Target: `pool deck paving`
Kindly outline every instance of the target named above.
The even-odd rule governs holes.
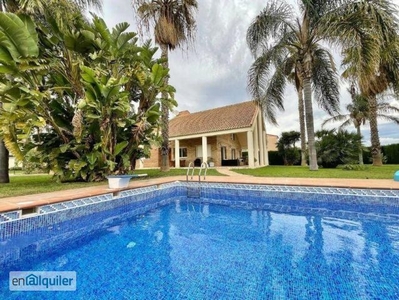
[[[389,189],[395,189],[399,190],[399,182],[387,179],[359,179],[317,178],[296,178],[274,177],[256,177],[247,175],[239,174],[227,168],[217,168],[217,171],[226,176],[207,176],[205,180],[201,176],[201,182],[233,183],[252,184],[283,185],[310,186],[339,187],[354,188]],[[112,193],[117,193],[123,190],[149,186],[178,181],[186,181],[186,176],[172,176],[168,177],[141,179],[132,179],[128,187],[124,189],[110,189],[105,185],[67,190],[58,191],[46,193],[12,197],[0,198],[0,212],[12,211],[27,208],[93,196]],[[189,177],[189,181],[198,181],[198,176],[194,176],[192,180]]]

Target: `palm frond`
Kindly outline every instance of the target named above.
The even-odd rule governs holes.
[[[345,122],[350,119],[350,115],[346,114],[347,115],[338,114],[340,115],[333,116],[329,118],[324,121],[323,120],[322,127],[330,123],[336,122],[340,122],[344,121]]]
[[[288,29],[293,27],[291,18],[293,14],[292,7],[284,2],[274,0],[268,3],[266,7],[254,20],[250,25],[247,31],[246,40],[247,38],[247,43],[253,55],[256,56],[258,52],[263,46],[267,45],[270,40],[273,39],[279,40],[279,37],[283,36],[288,31]]]
[[[338,128],[340,130],[341,130],[346,127],[352,124],[353,124],[353,120],[352,119],[348,119],[342,123],[341,124]],[[355,127],[356,127],[356,126],[354,123]]]
[[[380,113],[399,113],[399,108],[393,106],[386,102],[379,102],[377,105],[377,112]]]
[[[273,124],[277,124],[275,114],[277,110],[284,110],[283,101],[284,90],[286,83],[286,76],[284,68],[284,61],[286,58],[285,53],[285,49],[280,47],[275,47],[270,49],[266,49],[262,55],[255,60],[248,72],[248,82],[247,87],[249,92],[255,101],[259,102],[263,108],[266,118]]]
[[[286,77],[280,68],[276,70],[276,71],[270,79],[269,84],[264,95],[259,99],[265,111],[265,115],[268,120],[273,124],[277,125],[277,121],[275,115],[277,110],[284,111],[284,106],[283,101],[284,91],[286,84]]]
[[[313,57],[312,74],[312,79],[313,87],[315,94],[315,98],[318,103],[320,107],[330,114],[330,115],[339,111],[339,91],[338,76],[332,55],[326,50],[322,48],[319,48],[314,51]]]
[[[303,11],[306,16],[310,21],[312,29],[313,28],[318,26],[315,25],[319,24],[320,19],[332,11],[333,11],[338,7],[348,1],[345,0],[299,0],[299,4],[301,11]]]
[[[255,100],[261,98],[266,91],[270,74],[271,68],[272,68],[269,57],[263,55],[256,59],[254,63],[251,66],[248,72],[248,82],[247,87],[248,91]]]
[[[387,46],[392,45],[397,38],[397,33],[399,29],[398,21],[396,16],[398,12],[396,8],[391,1],[385,0],[376,1],[366,0],[364,1],[350,1],[338,9],[326,19],[330,36],[330,40],[342,45],[343,65],[345,68],[344,77],[350,79],[357,79],[360,87],[362,91],[377,94],[388,87],[388,82],[395,83],[399,76],[393,72],[399,64],[392,63],[392,59],[398,57],[398,52],[391,49],[387,51]],[[391,78],[384,74],[389,67],[387,66],[392,66],[391,71]],[[396,84],[395,90],[399,93],[399,84]]]
[[[387,120],[385,121],[393,122],[399,125],[399,117],[394,116],[390,115],[383,114],[379,113],[377,113],[377,117],[378,119]]]

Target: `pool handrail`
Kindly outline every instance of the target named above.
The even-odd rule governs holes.
[[[186,177],[186,181],[188,181],[189,171],[190,173],[190,168],[192,167],[191,179],[193,179],[195,168],[195,166],[193,162],[190,162],[187,170]]]
[[[202,170],[205,169],[204,176],[203,180],[206,180],[206,175],[208,168],[208,164],[207,162],[203,162],[201,165],[199,172],[198,179],[200,183],[201,179],[202,178],[200,178]]]

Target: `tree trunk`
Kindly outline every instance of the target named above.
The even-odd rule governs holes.
[[[299,86],[297,90],[298,99],[298,103],[299,119],[300,125],[301,145],[301,166],[307,166],[306,155],[306,135],[305,118],[304,109],[303,90],[303,86]]]
[[[374,166],[381,166],[382,164],[382,159],[381,148],[380,144],[378,128],[377,115],[377,100],[375,95],[371,95],[368,97],[369,107],[369,121],[370,125],[371,143],[371,151],[373,163]]]
[[[309,168],[312,172],[318,170],[317,159],[317,155],[315,145],[314,122],[313,118],[312,99],[312,94],[310,78],[309,76],[304,76],[304,96],[305,108],[306,124],[308,140],[309,156]]]
[[[9,183],[9,153],[7,148],[6,148],[4,143],[2,139],[0,137],[0,183]],[[0,102],[0,110],[2,107],[2,102]]]
[[[361,165],[365,164],[363,162],[363,150],[362,145],[360,142],[359,149],[359,164]],[[357,133],[361,138],[361,133],[360,126],[361,125],[356,126]]]
[[[4,143],[0,138],[0,183],[9,183],[9,153],[7,149],[4,144]]]
[[[162,92],[162,109],[161,124],[162,136],[161,157],[162,155],[161,162],[161,169],[160,167],[161,172],[166,172],[170,170],[169,163],[169,108],[167,104],[168,94],[167,92]],[[168,68],[168,46],[164,44],[160,44],[161,52],[161,58],[166,61],[162,64],[164,68]],[[169,75],[164,78],[164,84],[168,84],[169,79]]]

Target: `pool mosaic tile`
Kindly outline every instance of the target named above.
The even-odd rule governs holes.
[[[82,200],[79,207],[62,203],[65,207],[53,205],[57,211],[41,214],[36,217],[55,218],[52,224],[14,237],[13,242],[7,238],[0,243],[0,261],[8,262],[0,266],[7,270],[14,268],[22,258],[27,266],[33,266],[37,262],[46,261],[38,267],[58,267],[65,263],[65,268],[76,270],[81,277],[89,279],[80,281],[79,291],[72,297],[80,299],[289,299],[397,299],[397,282],[395,278],[399,261],[395,244],[384,243],[384,239],[397,234],[399,214],[395,213],[395,205],[391,205],[386,214],[378,210],[367,212],[369,206],[376,206],[381,201],[393,202],[398,201],[397,197],[383,196],[371,203],[367,199],[376,196],[345,195],[332,190],[316,198],[317,188],[305,193],[295,193],[290,187],[272,191],[256,188],[228,188],[219,186],[176,183],[140,193],[123,195],[94,203]],[[370,254],[377,253],[366,266],[362,260],[367,252],[357,251],[362,247],[368,247]],[[200,189],[202,198],[186,199],[189,188]],[[345,205],[349,202],[364,205],[360,210],[352,211]],[[377,284],[371,288],[366,286],[365,280],[375,275]],[[356,256],[352,264],[348,262],[348,253]],[[354,278],[355,287],[348,287],[349,278]],[[64,213],[66,222],[56,222]],[[132,233],[136,230],[142,233],[137,236]],[[65,248],[74,249],[68,255]],[[94,209],[99,213],[86,214]],[[211,203],[226,205],[226,207],[216,206]],[[288,217],[292,222],[282,223]],[[107,234],[115,239],[106,240]],[[348,240],[352,242],[340,248]],[[381,217],[382,223],[374,222]],[[159,240],[161,231],[165,234]],[[159,207],[171,203],[169,207]],[[236,206],[245,210],[235,210]],[[306,255],[299,251],[305,249]],[[358,289],[357,284],[365,286]]]
[[[150,187],[137,189],[123,193],[115,197],[111,194],[91,197],[49,205],[40,206],[37,213],[21,218],[15,217],[19,215],[19,211],[4,213],[0,215],[0,241],[19,234],[42,228],[50,227],[54,225],[88,215],[93,215],[96,213],[121,207],[125,210],[134,205],[137,213],[143,213],[167,202],[176,194],[175,188],[171,187]]]
[[[50,226],[77,218],[121,207],[123,211],[133,205],[136,212],[141,213],[166,203],[177,197],[188,197],[200,202],[207,201],[218,204],[242,207],[249,209],[269,209],[284,212],[295,212],[300,213],[306,210],[312,210],[314,205],[322,216],[332,210],[336,216],[345,216],[349,214],[353,219],[357,216],[349,210],[351,206],[356,205],[362,214],[369,218],[397,219],[399,214],[399,190],[378,190],[320,187],[286,186],[214,183],[198,182],[173,182],[170,183],[123,191],[118,194],[108,194],[90,197],[59,203],[40,206],[37,214],[25,215],[21,217],[21,211],[13,211],[0,214],[0,240],[26,232]],[[372,213],[376,206],[383,215],[377,215]]]

